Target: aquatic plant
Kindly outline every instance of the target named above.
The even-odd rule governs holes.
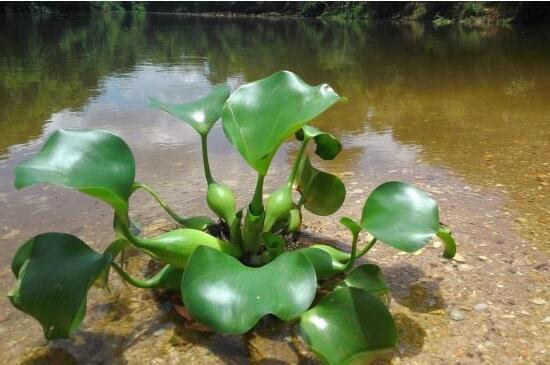
[[[43,233],[32,238],[19,247],[11,265],[18,284],[8,295],[14,306],[38,320],[47,339],[68,338],[78,329],[85,315],[87,292],[96,279],[107,283],[111,267],[129,284],[142,288],[163,288],[180,292],[182,303],[193,319],[220,333],[242,334],[252,329],[267,314],[282,320],[295,322],[305,342],[327,364],[340,364],[355,361],[366,363],[382,352],[393,349],[397,339],[394,322],[388,309],[389,291],[380,268],[373,264],[356,264],[378,241],[408,253],[421,249],[436,235],[444,242],[444,257],[451,258],[455,255],[455,243],[449,230],[439,222],[438,205],[425,192],[404,182],[390,181],[379,186],[367,197],[359,221],[344,216],[340,221],[352,234],[351,252],[345,252],[321,243],[305,248],[289,250],[284,239],[301,228],[302,208],[322,217],[335,213],[345,201],[346,189],[339,177],[315,168],[313,154],[309,157],[306,147],[314,143],[317,158],[333,160],[343,148],[334,136],[309,125],[311,121],[336,103],[345,100],[328,85],[310,86],[293,73],[282,71],[260,80],[243,85],[231,94],[228,85],[217,86],[209,95],[190,103],[177,105],[151,100],[151,106],[164,110],[193,128],[200,136],[207,189],[206,203],[219,218],[219,224],[207,217],[183,217],[170,208],[151,187],[135,180],[135,161],[127,144],[115,134],[102,130],[58,130],[51,135],[38,153],[16,167],[15,186],[19,189],[38,184],[49,183],[76,190],[105,202],[113,208],[116,239],[101,253],[96,252],[80,239],[67,233]],[[257,182],[251,203],[239,210],[230,188],[214,178],[209,166],[207,139],[210,130],[219,119],[230,142],[257,174]],[[140,188],[150,194],[181,227],[149,239],[136,233],[129,215],[129,198]],[[285,183],[263,200],[264,181],[277,150],[293,134],[301,145]],[[149,278],[139,279],[125,271],[122,258],[118,264],[114,259],[130,246],[163,263],[163,268]],[[360,248],[359,239],[367,231],[371,238]],[[216,236],[212,234],[214,225],[218,228]]]

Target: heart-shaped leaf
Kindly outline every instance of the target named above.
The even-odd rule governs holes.
[[[416,251],[421,248],[435,235],[439,228],[439,213],[437,203],[423,191],[407,183],[392,181],[380,185],[370,194],[363,208],[361,224],[366,230],[379,240],[395,248],[408,252]]]
[[[266,175],[273,157],[284,140],[289,137],[311,120],[322,113],[336,102],[342,99],[328,84],[310,86],[293,73],[288,71],[280,71],[268,77],[242,86],[230,96],[223,109],[222,118],[223,127],[226,135],[230,141],[251,167],[261,174]]]
[[[106,202],[123,215],[128,209],[128,199],[131,193],[135,175],[135,162],[132,154],[127,144],[119,137],[111,132],[100,130],[58,130],[51,135],[38,153],[29,159],[19,164],[16,168],[16,174],[15,187],[19,189],[41,183],[49,183],[77,190]]]
[[[331,160],[335,158],[341,150],[342,146],[340,142],[332,135],[324,132],[312,126],[307,125],[303,127],[303,128],[296,132],[296,138],[302,142],[305,138],[313,138],[316,144],[315,153],[320,157],[325,160]]]
[[[337,211],[342,205],[345,199],[346,193],[345,185],[337,176],[318,170],[312,166],[311,162],[306,155],[302,168],[300,176],[298,180],[298,189],[304,199],[304,204],[305,208],[316,215],[325,216],[330,215]]]
[[[12,262],[12,269],[17,279],[17,287],[7,295],[14,306],[38,320],[42,324],[46,339],[67,338],[79,328],[85,314],[87,294],[88,290],[94,281],[105,269],[110,263],[111,255],[101,255],[97,253],[76,237],[66,233],[44,233],[29,240],[19,248]]]
[[[221,116],[224,103],[229,97],[231,88],[227,85],[219,85],[212,90],[208,95],[193,102],[181,104],[173,104],[162,102],[156,99],[150,99],[149,104],[152,107],[161,109],[166,111],[175,117],[191,126],[201,135],[205,136]]]
[[[233,334],[242,334],[249,330],[265,315],[272,314],[286,321],[296,318],[310,307],[315,295],[316,287],[315,272],[311,264],[305,256],[298,252],[287,252],[279,256],[265,266],[254,268],[245,266],[233,257],[207,247],[200,247],[195,250],[184,272],[181,289],[183,302],[194,318],[218,332]]]
[[[335,290],[324,298],[314,307],[306,312],[301,316],[300,331],[301,335],[311,348],[328,365],[352,364],[368,364],[381,353],[390,350],[395,346],[397,339],[397,332],[391,315],[384,304],[375,297],[361,289],[344,287]]]

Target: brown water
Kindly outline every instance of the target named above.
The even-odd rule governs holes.
[[[147,108],[148,96],[172,102],[190,101],[207,93],[215,84],[227,82],[234,88],[284,68],[295,72],[311,84],[327,82],[350,102],[335,107],[313,123],[340,138],[345,150],[334,162],[318,163],[341,175],[350,184],[346,210],[361,204],[367,191],[383,180],[400,178],[419,183],[441,201],[443,215],[453,216],[453,209],[468,216],[470,224],[482,225],[496,213],[505,217],[520,239],[530,241],[540,250],[548,251],[550,235],[550,29],[472,29],[452,28],[438,29],[422,24],[400,25],[247,18],[198,18],[170,15],[111,15],[93,17],[5,18],[0,23],[0,293],[6,293],[14,282],[9,270],[12,254],[25,239],[43,231],[63,231],[76,234],[99,250],[111,240],[111,209],[83,195],[54,187],[37,187],[17,192],[13,187],[13,167],[37,151],[49,134],[57,128],[104,128],[118,133],[129,143],[137,159],[138,179],[152,185],[179,211],[206,214],[200,147],[193,131],[164,113]],[[235,188],[242,203],[251,192],[255,177],[227,142],[219,125],[209,135],[213,175]],[[25,343],[40,344],[40,328],[14,311],[5,299],[0,299],[0,337],[11,334]],[[282,147],[273,165],[268,187],[283,179],[297,146],[293,142]],[[139,195],[132,209],[145,224],[163,215],[148,198]],[[11,360],[22,353],[22,346],[9,345]],[[97,316],[101,309],[91,308],[91,316]]]

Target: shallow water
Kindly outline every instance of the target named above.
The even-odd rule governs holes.
[[[350,102],[336,106],[312,124],[338,136],[345,149],[334,162],[316,162],[343,176],[349,184],[346,207],[359,206],[369,190],[386,179],[407,179],[421,184],[441,201],[442,208],[464,212],[466,205],[477,223],[492,219],[494,210],[507,217],[517,235],[547,252],[550,232],[550,29],[472,29],[452,28],[438,29],[422,24],[403,25],[327,22],[315,20],[193,17],[170,15],[129,15],[113,14],[102,17],[13,17],[0,20],[0,268],[0,292],[5,293],[14,283],[8,266],[17,247],[30,236],[45,231],[64,231],[75,234],[99,249],[111,240],[111,209],[77,193],[53,187],[36,187],[17,192],[13,187],[13,166],[37,151],[48,135],[57,128],[104,128],[118,133],[128,142],[136,157],[138,179],[155,187],[178,211],[209,214],[203,202],[204,190],[199,141],[192,129],[162,112],[147,108],[148,96],[172,102],[190,101],[207,93],[215,84],[226,82],[234,88],[284,68],[295,72],[311,84],[327,82]],[[213,175],[234,188],[243,204],[253,185],[254,176],[226,140],[218,125],[209,137]],[[7,333],[35,344],[40,342],[38,325],[17,326],[21,318],[4,299],[0,299],[0,333],[3,338]],[[288,143],[276,157],[267,186],[281,182],[296,150],[296,143]],[[162,215],[146,197],[137,195],[133,211],[146,224]],[[21,347],[11,348],[10,359],[22,352]],[[92,307],[90,314],[96,318],[102,307]],[[451,189],[452,196],[440,194]]]

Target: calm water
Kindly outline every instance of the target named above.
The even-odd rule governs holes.
[[[38,150],[47,135],[59,128],[105,128],[120,134],[130,145],[137,159],[138,178],[153,185],[179,210],[208,213],[203,203],[204,187],[198,140],[191,129],[159,111],[147,108],[148,96],[172,102],[190,101],[205,94],[217,83],[228,83],[234,88],[282,69],[292,70],[311,84],[326,82],[350,100],[325,114],[313,124],[340,137],[345,150],[337,160],[324,164],[343,176],[361,174],[376,182],[406,174],[409,179],[423,181],[433,185],[457,187],[447,207],[461,206],[460,191],[477,191],[479,207],[498,202],[500,211],[511,217],[521,235],[547,249],[550,236],[550,29],[436,29],[421,24],[401,25],[325,22],[288,19],[204,18],[164,15],[123,16],[115,14],[102,18],[74,17],[44,18],[16,17],[0,20],[0,293],[5,293],[14,284],[8,265],[17,246],[31,235],[45,231],[65,231],[76,234],[100,249],[109,242],[111,213],[108,207],[76,193],[53,187],[38,187],[17,192],[13,187],[13,167]],[[242,200],[247,196],[253,175],[226,141],[219,125],[209,137],[214,175],[234,187]],[[274,162],[273,184],[285,177],[277,172],[287,168],[297,147],[292,143],[284,146]],[[138,197],[134,210],[145,220],[160,214],[145,197]],[[15,316],[2,298],[0,315]],[[352,185],[351,189],[369,190],[373,186]],[[351,195],[346,204],[356,202],[358,195]]]

